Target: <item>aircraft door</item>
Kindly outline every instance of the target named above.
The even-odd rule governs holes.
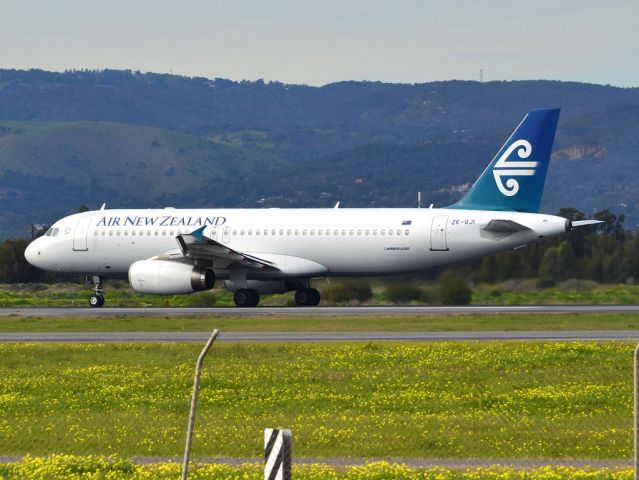
[[[228,243],[230,239],[230,228],[229,226],[225,226],[223,230],[223,243]]]
[[[442,216],[435,216],[432,220],[430,240],[431,242],[431,251],[448,251],[446,235],[448,216],[444,215]]]
[[[73,239],[73,251],[87,251],[88,249],[87,239],[90,225],[92,218],[90,217],[83,217],[78,220],[75,231]]]

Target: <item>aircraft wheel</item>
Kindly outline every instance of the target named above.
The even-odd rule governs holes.
[[[235,292],[234,297],[234,301],[237,307],[254,307],[258,305],[260,299],[259,292],[254,289],[240,289]]]
[[[295,299],[296,305],[301,306],[315,306],[319,304],[320,300],[320,295],[319,291],[313,288],[308,289],[301,289],[297,291],[295,295]]]
[[[309,297],[310,295],[308,306],[316,306],[320,303],[321,297],[319,292],[317,289],[311,288],[312,289],[308,289]]]
[[[94,308],[100,307],[104,305],[105,301],[104,297],[101,295],[92,295],[89,299],[89,305]]]
[[[310,297],[308,289],[301,289],[296,291],[295,296],[295,302],[297,306],[308,306]]]

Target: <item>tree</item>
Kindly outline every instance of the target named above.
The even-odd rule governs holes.
[[[21,283],[37,281],[41,281],[45,273],[30,265],[26,260],[24,256],[24,251],[29,243],[29,241],[23,240],[7,240],[0,244],[0,283]]]

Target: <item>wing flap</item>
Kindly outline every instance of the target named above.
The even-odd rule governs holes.
[[[246,267],[259,269],[266,268],[279,270],[275,263],[252,255],[237,251],[210,238],[204,235],[204,226],[190,234],[183,234],[176,237],[179,246],[184,256],[195,259],[218,260],[222,261],[227,264],[236,263]]]

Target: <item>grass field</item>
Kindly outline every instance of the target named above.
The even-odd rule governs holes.
[[[531,342],[439,342],[435,343],[285,344],[216,344],[204,371],[194,446],[194,456],[261,457],[264,427],[284,427],[293,429],[296,457],[559,459],[631,459],[632,450],[632,344],[619,342],[553,343]],[[50,453],[172,457],[181,455],[191,390],[194,361],[202,346],[181,344],[1,344],[0,349],[0,451],[5,455],[46,455]]]
[[[401,465],[384,462],[377,462],[366,465],[336,469],[322,464],[293,466],[293,477],[308,480],[522,480],[629,480],[633,478],[632,468],[602,469],[562,467],[548,467],[525,469],[497,466],[485,468],[471,468],[455,470],[444,468],[412,468]],[[125,480],[174,479],[179,477],[181,470],[180,464],[172,462],[162,462],[150,465],[141,465],[121,459],[87,458],[70,456],[55,456],[47,458],[27,458],[22,461],[0,465],[0,480],[50,480],[54,479],[79,480],[112,479]],[[210,464],[193,464],[189,471],[190,479],[260,480],[264,478],[262,464],[248,464],[240,466],[229,466]]]
[[[475,314],[456,315],[431,315],[409,316],[398,315],[360,316],[282,316],[274,315],[255,317],[212,315],[190,316],[129,316],[121,315],[49,317],[24,317],[16,315],[0,317],[0,332],[91,332],[114,331],[124,332],[143,331],[149,332],[156,331],[212,331],[215,327],[225,332],[248,331],[330,331],[334,332],[345,331],[493,331],[500,330],[513,331],[536,330],[630,330],[639,329],[639,314],[495,314],[491,315]]]
[[[639,304],[639,285],[610,285],[580,280],[571,280],[551,288],[539,288],[537,279],[515,280],[493,285],[476,285],[473,290],[471,303],[477,305],[586,304]],[[0,307],[27,307],[31,306],[54,307],[85,307],[92,292],[87,286],[70,283],[46,284],[0,284]],[[170,296],[144,295],[134,293],[125,282],[115,280],[106,284],[107,306],[116,307],[146,306],[201,307],[224,306],[233,306],[233,298],[231,293],[223,289],[215,289],[209,292],[201,292],[190,295],[174,295]],[[386,288],[395,284],[374,279],[371,283],[373,297],[363,303],[367,305],[388,305],[394,303],[386,296]],[[437,304],[436,285],[415,281],[399,284],[417,288],[423,293],[422,299],[407,303],[414,304]],[[263,295],[260,304],[264,306],[285,306],[294,305],[294,294],[290,292],[282,295]],[[322,291],[330,286],[326,283],[318,280],[314,285]],[[343,284],[336,279],[331,285],[338,287]],[[331,304],[324,295],[323,305]]]

